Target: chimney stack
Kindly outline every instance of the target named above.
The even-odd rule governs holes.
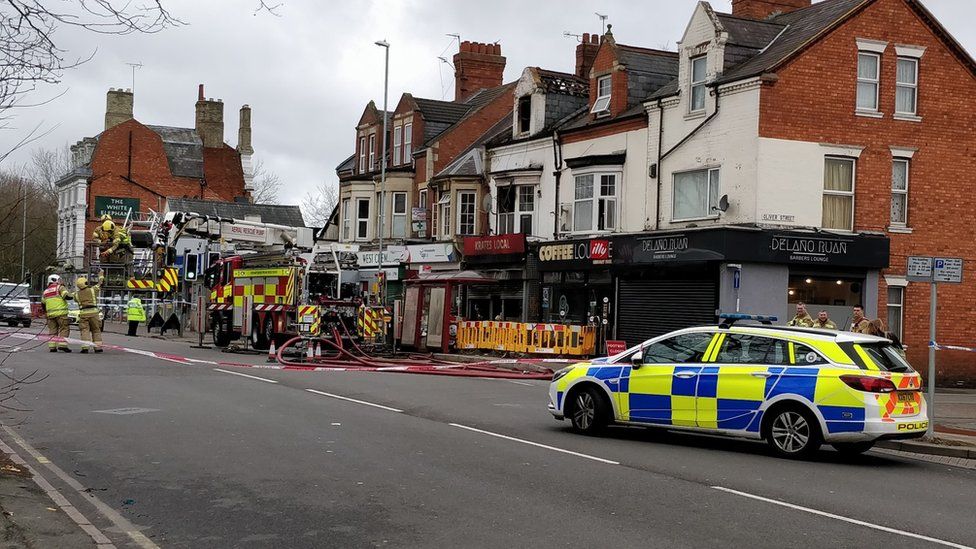
[[[105,131],[115,126],[133,118],[133,93],[130,88],[125,90],[121,89],[110,88],[107,94],[105,120]]]
[[[600,35],[596,33],[583,33],[581,42],[576,48],[576,57],[575,74],[580,77],[585,79],[589,79],[589,74],[598,51],[600,47]]]
[[[223,102],[219,99],[206,99],[204,95],[204,85],[200,84],[198,90],[198,98],[196,105],[195,129],[203,142],[205,148],[215,148],[223,146],[224,125],[223,120]]]
[[[459,47],[459,52],[452,57],[455,70],[455,102],[463,102],[482,89],[496,87],[502,84],[506,58],[501,55],[501,48],[499,44],[494,44],[463,41]]]
[[[777,15],[786,13],[811,6],[812,0],[732,0],[732,15],[739,17],[758,20],[764,20]]]
[[[253,154],[251,135],[251,108],[246,104],[241,107],[239,114],[239,133],[237,150],[242,154]]]

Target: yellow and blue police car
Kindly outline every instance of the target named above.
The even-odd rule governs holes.
[[[579,363],[555,372],[549,391],[549,411],[558,419],[569,419],[575,432],[597,434],[610,423],[695,431],[765,440],[776,454],[785,457],[804,457],[826,442],[842,453],[864,453],[879,440],[923,437],[928,427],[927,407],[921,392],[921,379],[889,340],[867,335],[818,329],[771,326],[776,317],[734,314],[722,316],[722,325],[683,329],[650,340],[614,356]],[[736,320],[760,320],[760,325],[736,325]]]

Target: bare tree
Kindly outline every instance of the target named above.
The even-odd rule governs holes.
[[[126,0],[67,0],[56,2],[41,0],[4,0],[0,5],[0,131],[14,131],[10,124],[16,109],[42,105],[51,99],[29,103],[26,98],[41,84],[60,84],[65,70],[76,67],[92,58],[94,52],[75,57],[57,45],[56,38],[57,30],[62,27],[76,27],[93,33],[122,35],[134,33],[155,33],[172,26],[184,24],[166,10],[160,0],[151,0],[135,5]],[[14,143],[7,150],[0,150],[0,163],[12,152],[48,134],[54,128],[42,129],[39,124],[24,134],[5,141]]]
[[[279,204],[279,193],[281,186],[281,182],[279,176],[266,168],[263,160],[259,159],[255,164],[253,185],[254,189],[251,194],[253,204]]]
[[[315,227],[323,227],[328,221],[335,208],[338,203],[338,185],[334,182],[324,180],[318,185],[315,190],[306,194],[301,203],[301,208],[304,219],[307,225]]]

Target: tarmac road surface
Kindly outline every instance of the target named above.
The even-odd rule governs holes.
[[[771,457],[760,443],[619,427],[600,439],[576,435],[546,412],[546,382],[351,372],[301,372],[181,363],[113,349],[99,355],[51,354],[43,347],[11,353],[1,367],[8,376],[39,370],[46,380],[19,388],[17,405],[31,412],[3,411],[0,439],[40,465],[38,470],[118,547],[692,547],[714,546],[785,547],[963,547],[976,545],[976,471],[876,453],[846,459],[826,447],[813,461],[795,462]],[[214,360],[261,363],[262,357],[229,357],[214,350],[189,349],[187,344],[106,334],[107,344]]]

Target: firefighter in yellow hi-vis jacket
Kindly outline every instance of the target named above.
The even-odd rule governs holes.
[[[86,277],[79,277],[76,281],[77,291],[74,295],[80,307],[79,317],[78,321],[81,333],[82,344],[81,353],[88,353],[90,349],[97,353],[102,353],[101,322],[97,302],[99,290],[104,278],[99,272],[99,282],[90,286]]]
[[[48,277],[48,286],[42,294],[42,303],[47,321],[50,338],[48,343],[50,352],[55,352],[59,350],[65,352],[71,352],[66,340],[69,335],[69,324],[67,299],[71,299],[71,295],[61,283],[61,276],[53,274]]]

